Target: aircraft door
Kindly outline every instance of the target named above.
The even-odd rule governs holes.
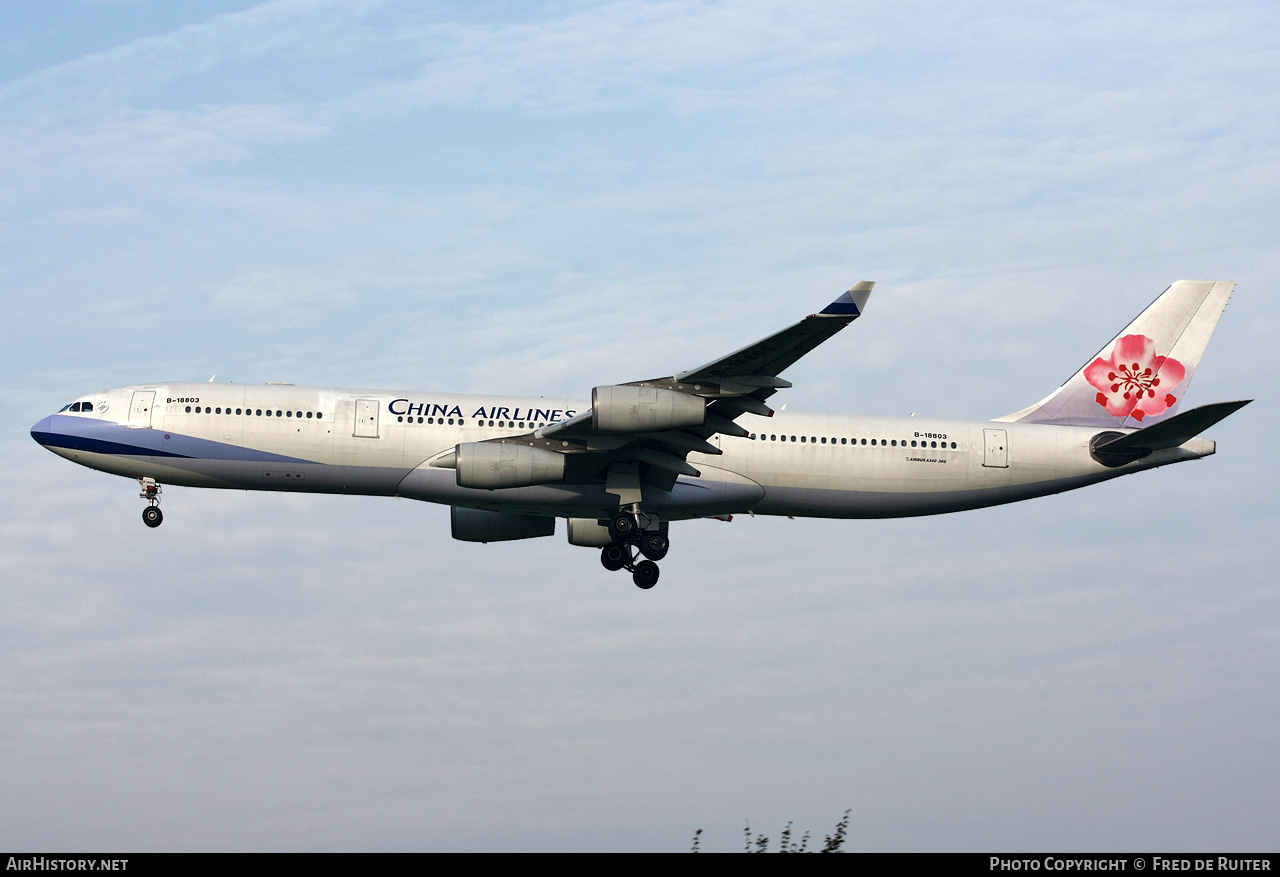
[[[985,449],[983,466],[994,468],[1008,468],[1008,454],[1007,431],[1003,429],[983,429]]]
[[[127,428],[151,428],[151,420],[156,391],[135,391],[132,397]]]
[[[379,404],[377,400],[357,399],[355,405],[355,412],[354,437],[379,437],[378,419],[379,415]]]

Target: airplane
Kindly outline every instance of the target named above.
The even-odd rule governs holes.
[[[1044,496],[1215,453],[1216,444],[1199,434],[1252,400],[1214,403],[1177,413],[1189,383],[1235,284],[1231,282],[1183,280],[1173,284],[1061,387],[1033,406],[986,422],[776,412],[766,401],[790,384],[782,372],[863,314],[875,282],[861,281],[817,313],[737,351],[675,375],[593,388],[590,401],[209,382],[141,384],[85,394],[31,428],[32,437],[48,450],[79,464],[139,481],[146,526],[160,526],[162,485],[402,497],[450,505],[452,538],[481,543],[550,536],[564,517],[570,544],[598,549],[606,570],[627,570],[642,590],[655,586],[673,521],[741,514],[855,519],[927,515],[979,508]]]

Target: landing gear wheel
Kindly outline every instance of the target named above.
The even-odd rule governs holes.
[[[622,543],[612,542],[602,548],[600,558],[602,564],[608,571],[616,571],[622,569],[631,559],[629,550]]]
[[[635,566],[633,574],[633,580],[636,586],[642,589],[650,589],[657,583],[659,576],[659,567],[653,562],[645,559]]]
[[[618,512],[610,521],[608,528],[610,534],[615,542],[626,542],[630,540],[636,531],[637,525],[635,517],[628,512]]]
[[[666,535],[660,532],[647,532],[642,534],[638,542],[639,551],[649,560],[656,561],[663,559],[669,551],[669,541]]]
[[[144,524],[150,528],[155,528],[160,526],[163,520],[163,514],[161,510],[158,506],[146,506],[142,512],[142,517]]]

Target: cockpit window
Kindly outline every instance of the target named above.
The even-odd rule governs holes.
[[[90,412],[94,409],[92,402],[86,401],[72,403],[62,408],[59,413],[66,411],[74,413],[83,412]]]

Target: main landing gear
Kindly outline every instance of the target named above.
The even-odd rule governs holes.
[[[601,563],[607,570],[616,571],[624,568],[631,572],[634,584],[641,589],[650,589],[658,582],[659,569],[655,561],[663,559],[669,550],[669,541],[667,535],[659,530],[640,529],[635,514],[621,510],[609,522],[609,532],[614,541],[603,547],[601,551]],[[637,561],[637,555],[642,555],[645,559]]]
[[[142,518],[145,525],[150,528],[159,527],[163,521],[163,514],[159,506],[159,495],[162,491],[162,487],[151,478],[139,478],[142,489],[140,496],[148,501],[148,505],[143,509]]]

